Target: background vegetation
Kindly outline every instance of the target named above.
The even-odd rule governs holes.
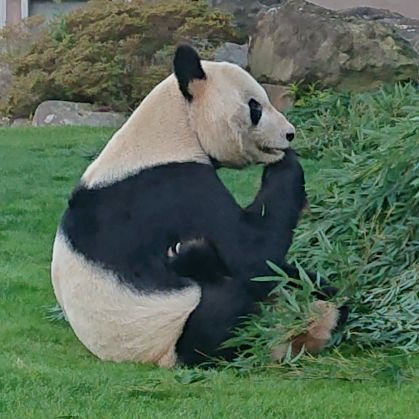
[[[240,39],[233,27],[229,16],[208,7],[206,1],[166,0],[155,4],[138,0],[91,0],[86,6],[56,19],[52,24],[30,39],[36,25],[30,21],[20,29],[14,28],[3,30],[3,43],[7,45],[19,44],[20,48],[9,48],[2,58],[10,63],[12,74],[12,87],[0,101],[0,113],[18,117],[27,116],[35,110],[38,104],[47,99],[69,100],[93,103],[120,111],[129,111],[143,99],[155,85],[170,73],[173,53],[176,44],[187,39],[198,49],[203,57],[209,58],[216,47],[224,40],[236,41]]]
[[[342,337],[364,348],[368,346],[384,346],[419,352],[419,115],[419,91],[417,85],[407,84],[390,87],[371,94],[335,96],[332,92],[315,93],[290,115],[298,127],[301,122],[303,140],[299,144],[302,154],[314,156],[329,162],[329,167],[317,174],[316,188],[310,191],[312,218],[300,226],[292,254],[299,260],[306,260],[306,255],[311,254],[311,268],[316,267],[344,285],[353,309],[350,323]]]

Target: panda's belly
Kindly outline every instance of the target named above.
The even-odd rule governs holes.
[[[112,273],[99,267],[74,251],[62,233],[58,231],[54,245],[52,267],[52,282],[57,299],[65,313],[74,332],[81,342],[94,354],[103,360],[122,361],[150,362],[165,366],[173,366],[176,362],[175,345],[191,312],[195,309],[200,300],[202,290],[196,285],[191,285],[182,289],[163,292],[141,293],[128,287],[117,280]]]

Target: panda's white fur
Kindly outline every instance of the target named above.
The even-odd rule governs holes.
[[[189,89],[194,98],[191,104],[181,94],[175,75],[170,76],[153,89],[121,129],[117,131],[98,157],[88,168],[82,177],[82,185],[89,189],[111,185],[145,169],[170,162],[195,162],[210,164],[209,155],[230,166],[241,167],[256,163],[271,163],[282,158],[284,149],[289,146],[286,134],[294,131],[293,126],[270,103],[265,91],[247,72],[232,64],[207,62],[203,61],[202,65],[207,79],[190,82]],[[122,284],[113,273],[90,261],[73,249],[59,229],[54,244],[52,266],[52,282],[57,299],[78,338],[94,354],[102,360],[151,362],[168,367],[176,364],[175,345],[190,314],[200,302],[201,290],[198,285],[192,285],[180,291],[141,293]],[[248,100],[254,97],[263,107],[263,115],[258,126],[249,128],[248,118]],[[325,337],[335,325],[328,314],[324,316],[327,331]],[[258,146],[272,149],[270,153],[264,153]],[[315,324],[321,328],[321,320]]]
[[[264,89],[244,70],[233,64],[201,61],[203,68],[207,76],[205,80],[194,81],[189,85],[194,98],[192,105],[188,103],[179,91],[178,82],[173,74],[154,88],[151,93],[147,96],[120,130],[116,132],[97,159],[88,168],[82,178],[85,185],[90,188],[111,184],[143,169],[166,163],[191,161],[209,163],[209,155],[228,165],[239,167],[256,163],[271,163],[280,159],[283,155],[281,150],[290,146],[285,135],[294,131],[294,127],[272,106]],[[255,98],[263,107],[263,115],[257,127],[249,129],[248,118],[248,102],[249,98]],[[263,153],[256,146],[275,147],[278,152],[271,154]]]
[[[82,182],[89,188],[112,184],[142,170],[162,163],[192,161],[209,163],[209,159],[201,147],[189,125],[187,109],[188,105],[179,90],[175,76],[171,75],[155,87],[152,91],[142,102],[122,127],[117,131],[97,158],[88,168],[82,178]]]
[[[121,361],[152,362],[165,367],[174,366],[176,362],[175,345],[182,331],[185,321],[199,303],[201,292],[199,286],[192,286],[181,291],[170,293],[158,293],[143,295],[121,284],[112,273],[101,268],[88,261],[81,255],[76,253],[62,234],[58,231],[54,244],[52,270],[52,281],[56,297],[77,337],[90,351],[102,360]]]

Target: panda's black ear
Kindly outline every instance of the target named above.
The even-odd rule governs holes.
[[[197,52],[190,45],[183,44],[178,47],[175,53],[174,62],[174,72],[178,81],[179,87],[183,95],[188,101],[192,101],[193,97],[189,89],[189,83],[195,80],[202,80],[206,79],[206,75],[202,67],[200,58]]]

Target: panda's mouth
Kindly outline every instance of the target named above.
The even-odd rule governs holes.
[[[263,145],[257,145],[257,148],[261,151],[266,154],[277,154],[283,152],[283,150],[282,148],[269,146]]]

